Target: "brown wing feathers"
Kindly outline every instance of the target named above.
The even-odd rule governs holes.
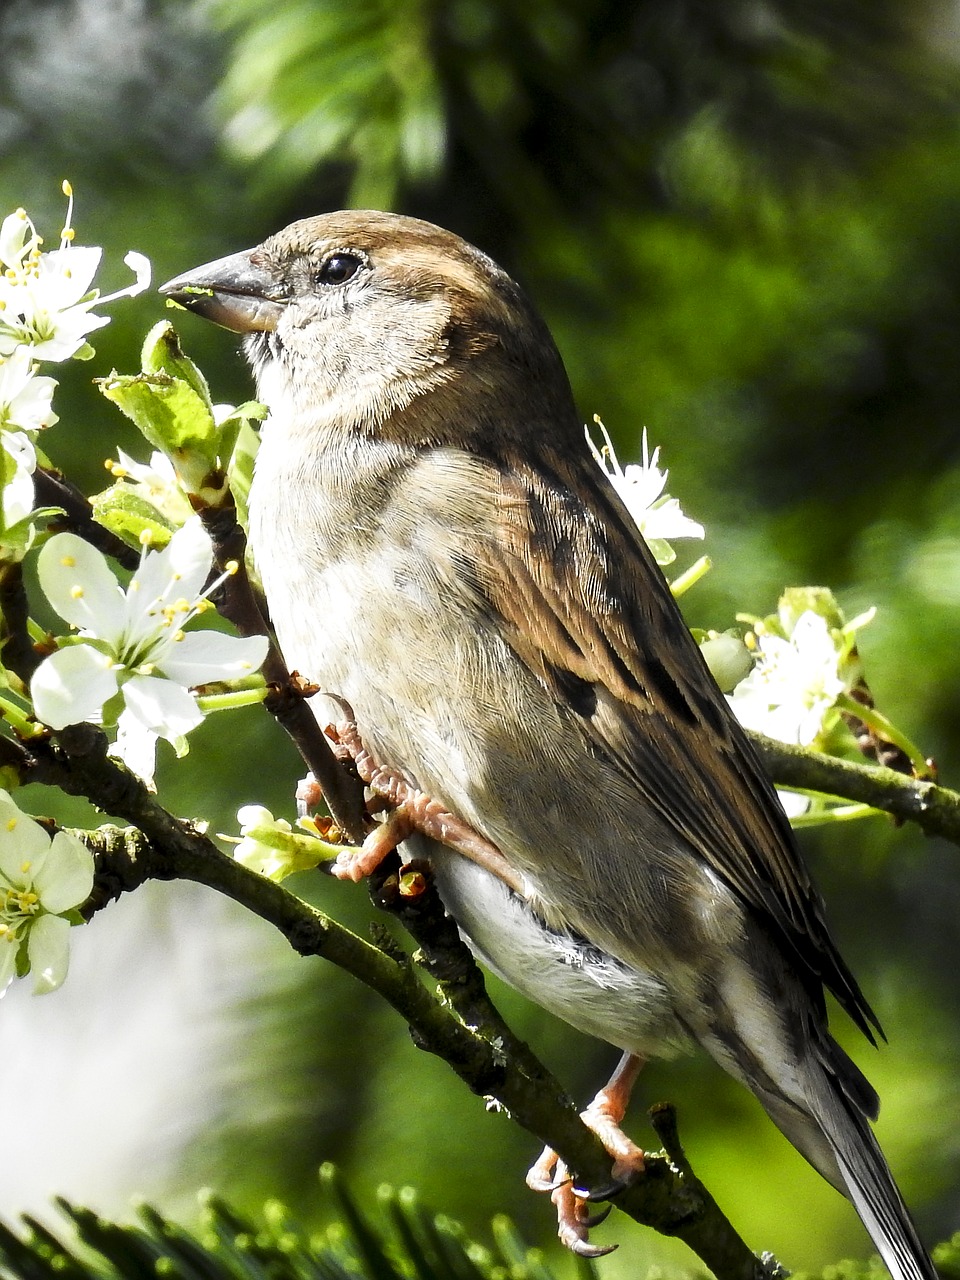
[[[585,738],[623,772],[686,843],[779,933],[807,970],[830,988],[867,1037],[880,1026],[827,932],[821,899],[813,888],[780,805],[756,755],[708,673],[661,574],[628,513],[599,473],[589,488],[593,511],[574,500],[568,464],[559,456],[544,462],[543,471],[503,474],[499,553],[481,567],[481,581],[516,653],[557,698],[578,714]],[[597,531],[606,526],[608,554]]]

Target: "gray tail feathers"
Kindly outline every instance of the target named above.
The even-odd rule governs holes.
[[[921,1243],[908,1211],[866,1117],[876,1114],[875,1093],[839,1046],[831,1040],[820,1048],[822,1064],[814,1067],[816,1081],[807,1098],[809,1110],[821,1129],[834,1158],[846,1190],[884,1262],[895,1280],[937,1280],[937,1273],[927,1252]]]

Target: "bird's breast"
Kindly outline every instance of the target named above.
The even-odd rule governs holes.
[[[562,704],[511,648],[471,569],[480,540],[495,537],[496,474],[465,453],[450,449],[402,450],[369,441],[348,441],[320,451],[289,433],[271,436],[268,422],[251,493],[251,541],[286,664],[326,692],[351,704],[366,747],[497,845],[525,877],[544,920],[554,929],[572,928],[616,956],[640,964],[668,962],[672,950],[666,939],[691,935],[690,921],[675,891],[684,868],[690,873],[690,855],[642,803],[633,784],[585,742],[572,709]],[[342,718],[342,706],[317,697],[312,704],[322,723]]]

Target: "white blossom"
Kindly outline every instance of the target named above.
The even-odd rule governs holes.
[[[92,284],[103,254],[99,247],[74,246],[72,225],[72,190],[64,183],[69,200],[66,223],[61,234],[59,248],[47,253],[40,249],[43,242],[31,220],[22,208],[3,220],[0,231],[0,357],[9,357],[20,347],[29,347],[32,359],[58,361],[90,354],[85,335],[108,323],[110,318],[94,314],[93,307],[144,291],[150,284],[150,264],[143,255],[131,252],[123,260],[135,274],[135,283],[104,296]]]
[[[826,714],[846,688],[840,672],[841,653],[824,617],[810,610],[801,613],[788,639],[768,632],[757,636],[758,658],[752,670],[736,687],[729,697],[730,705],[744,727],[758,731],[783,742],[806,746],[812,744],[821,731]]]
[[[251,870],[278,883],[294,872],[314,869],[320,862],[335,859],[345,846],[334,846],[320,837],[314,819],[302,818],[298,824],[302,830],[297,832],[287,820],[275,817],[268,809],[259,805],[246,805],[236,812],[242,838],[238,841],[232,837],[221,837],[236,845],[233,853],[234,859]]]
[[[153,452],[148,463],[139,463],[118,447],[116,463],[108,462],[107,467],[116,480],[125,482],[175,525],[181,525],[192,516],[193,510],[179,482],[173,465],[168,456],[158,450]]]
[[[70,920],[68,916],[89,897],[93,883],[94,865],[92,855],[79,839],[63,830],[52,836],[38,823],[18,808],[6,791],[0,790],[0,994],[17,973],[33,972],[35,993],[51,992],[61,985],[67,973]]]
[[[23,433],[5,433],[2,437],[3,456],[0,460],[4,481],[2,485],[2,529],[0,533],[0,544],[4,541],[1,533],[25,518],[33,508],[35,495],[33,475],[36,467],[36,453],[30,438]]]
[[[595,459],[609,479],[640,530],[658,564],[665,566],[672,563],[677,556],[669,541],[678,538],[704,538],[704,527],[683,514],[678,500],[664,493],[668,473],[658,467],[660,452],[659,446],[649,455],[646,429],[642,434],[642,462],[621,468],[608,433],[601,420],[595,419],[603,435],[603,446],[598,449],[592,440],[589,427],[585,429],[587,442]]]
[[[209,606],[201,591],[212,567],[212,546],[197,516],[175,533],[162,551],[145,550],[139,568],[124,591],[102,554],[84,540],[70,533],[57,534],[44,545],[37,562],[40,586],[57,613],[79,632],[40,664],[30,684],[37,719],[57,730],[82,721],[112,724],[119,715],[119,752],[142,777],[152,778],[152,748],[157,736],[176,744],[204,718],[190,687],[244,676],[259,667],[267,653],[266,637],[238,638],[207,629],[184,633],[183,626]]]
[[[17,347],[7,358],[0,360],[0,432],[15,431],[37,432],[56,423],[59,419],[52,409],[52,399],[57,383],[53,378],[35,373],[35,363],[30,351],[24,347]]]

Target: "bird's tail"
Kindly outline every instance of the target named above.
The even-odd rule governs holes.
[[[848,1056],[829,1038],[804,1071],[807,1116],[798,1126],[799,1113],[791,1106],[784,1107],[782,1096],[766,1108],[777,1124],[818,1170],[850,1198],[894,1280],[939,1280],[934,1265],[922,1243],[867,1118],[875,1118],[878,1106],[875,1092]]]

